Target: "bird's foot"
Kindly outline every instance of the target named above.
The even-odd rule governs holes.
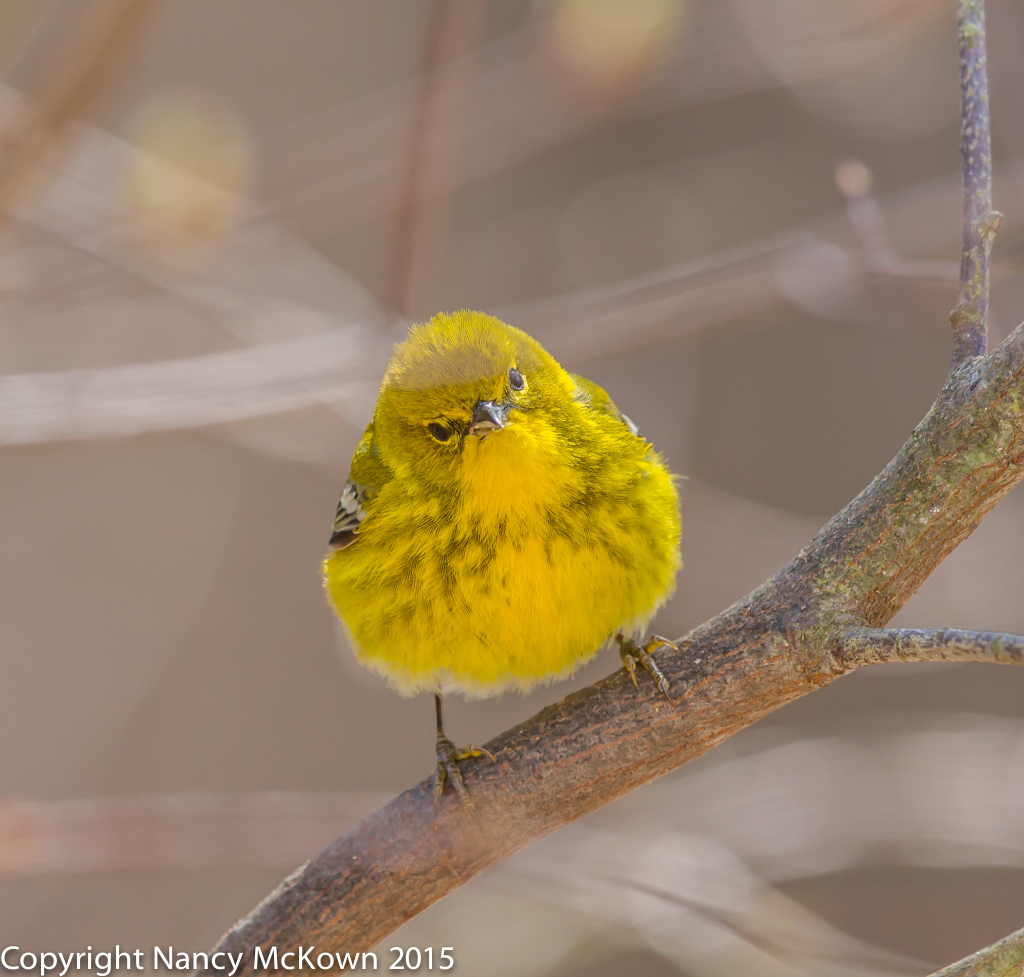
[[[433,792],[435,805],[441,797],[446,780],[450,781],[463,805],[473,811],[473,805],[462,779],[459,763],[467,759],[486,755],[492,762],[496,759],[488,750],[471,746],[457,749],[446,735],[439,732],[436,743],[436,755],[437,763],[435,772]]]
[[[620,633],[616,637],[622,661],[629,674],[634,686],[638,688],[636,669],[638,664],[650,673],[658,687],[674,706],[678,703],[670,697],[668,680],[652,656],[653,652],[662,647],[669,647],[678,652],[679,647],[675,642],[660,636],[652,635],[641,648],[632,638],[626,638]]]

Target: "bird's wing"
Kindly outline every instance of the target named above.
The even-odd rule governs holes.
[[[330,548],[336,550],[345,548],[355,541],[357,531],[366,514],[363,504],[366,498],[364,488],[350,478],[346,482],[340,497],[329,542]]]
[[[626,415],[620,411],[605,391],[600,386],[585,378],[575,374],[569,374],[576,385],[575,399],[590,409],[610,416],[624,424],[634,437],[642,437],[636,424]]]
[[[337,550],[345,548],[355,542],[358,529],[367,515],[366,504],[392,477],[391,471],[379,457],[374,437],[374,425],[371,421],[359,443],[353,457],[350,475],[343,488],[337,508],[329,544],[332,549]]]

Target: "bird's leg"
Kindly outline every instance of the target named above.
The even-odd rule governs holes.
[[[466,759],[483,755],[494,761],[494,756],[485,749],[473,747],[456,748],[444,732],[442,714],[442,703],[440,694],[435,693],[435,704],[437,735],[436,744],[436,755],[437,763],[435,772],[433,793],[436,804],[442,793],[446,779],[450,781],[463,805],[472,809],[473,804],[464,785],[458,763]]]
[[[652,657],[652,653],[661,647],[670,647],[678,652],[679,648],[676,643],[660,636],[651,636],[641,648],[633,639],[627,638],[620,632],[616,637],[621,658],[634,684],[638,688],[636,673],[636,667],[638,663],[651,674],[658,687],[672,703],[676,704],[669,694],[669,683],[666,677]]]

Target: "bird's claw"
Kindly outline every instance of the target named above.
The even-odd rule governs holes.
[[[626,638],[620,633],[616,638],[619,645],[620,656],[635,687],[639,687],[635,669],[638,664],[651,674],[657,686],[673,705],[677,704],[669,693],[669,683],[666,677],[652,656],[653,652],[662,647],[669,647],[678,652],[679,647],[675,642],[657,635],[651,636],[641,648],[632,638]]]
[[[433,793],[435,806],[441,796],[446,780],[450,781],[463,806],[472,811],[474,807],[462,779],[459,763],[467,759],[486,755],[494,763],[495,757],[485,749],[472,746],[457,748],[444,734],[439,734],[436,743],[436,755],[437,763],[435,771]]]

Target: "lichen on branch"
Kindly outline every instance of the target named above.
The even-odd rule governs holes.
[[[253,946],[314,944],[321,950],[369,950],[402,923],[493,864],[545,835],[707,751],[770,712],[862,665],[898,660],[984,660],[1021,664],[1024,638],[978,632],[881,630],[945,557],[1024,476],[1024,326],[986,356],[989,253],[1000,216],[991,210],[991,164],[982,0],[959,0],[965,213],[960,302],[953,314],[954,340],[953,370],[931,409],[896,456],[863,492],[837,514],[789,564],[742,600],[680,639],[679,652],[658,651],[658,662],[681,701],[673,706],[650,682],[635,690],[623,670],[572,694],[486,744],[497,762],[466,766],[464,777],[477,809],[474,815],[449,796],[434,805],[429,778],[409,789],[301,867],[220,941],[217,950],[245,953],[244,972],[251,972]],[[1003,950],[981,951],[994,961],[1012,958],[1014,936]],[[1020,971],[949,969],[942,974],[1007,974]]]
[[[989,262],[993,239],[1002,221],[1002,215],[992,209],[992,170],[984,0],[958,0],[958,40],[960,63],[962,114],[961,149],[964,187],[963,232],[959,299],[951,315],[954,337],[952,362],[955,366],[974,356],[984,355],[987,348],[987,318],[990,283]]]
[[[980,662],[1024,666],[1024,637],[1012,634],[951,629],[934,630],[914,629],[882,629],[860,628],[847,631],[838,642],[836,655],[839,660],[852,666],[894,662],[946,661],[955,662]]]

